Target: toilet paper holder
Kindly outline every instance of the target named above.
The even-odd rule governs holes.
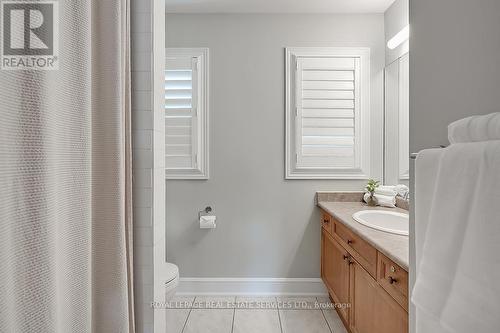
[[[200,220],[201,216],[211,215],[209,214],[213,211],[212,207],[208,206],[205,209],[198,212],[198,217]]]
[[[203,229],[215,229],[216,227],[216,216],[212,214],[212,209],[209,205],[203,210],[199,211],[198,213],[200,228]]]

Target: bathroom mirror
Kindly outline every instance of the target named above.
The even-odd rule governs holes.
[[[385,67],[385,122],[384,155],[384,183],[389,185],[400,184],[408,185],[409,177],[409,54],[407,53]]]

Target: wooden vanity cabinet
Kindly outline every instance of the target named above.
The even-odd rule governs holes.
[[[407,290],[407,272],[363,240],[363,249],[351,247],[353,242],[346,243],[343,238],[335,234],[336,226],[341,225],[342,234],[348,233],[350,240],[354,235],[358,245],[362,240],[325,212],[323,212],[322,221],[321,276],[334,303],[349,304],[349,307],[342,306],[336,308],[348,331],[352,333],[408,333]],[[375,250],[377,261],[372,255]],[[323,223],[328,219],[330,223]],[[325,218],[326,213],[330,218]]]
[[[363,269],[359,263],[355,262],[353,263],[351,273],[350,271],[351,317],[349,323],[349,328],[352,333],[373,333],[378,332],[375,328],[375,324],[377,309],[377,282]]]
[[[408,333],[408,314],[405,309],[398,304],[376,281],[361,265],[356,262],[351,265],[350,281],[351,309],[349,328],[352,333]]]
[[[326,230],[322,230],[322,256],[325,260],[322,260],[321,273],[322,278],[325,283],[332,298],[335,303],[344,304],[349,304],[349,272],[350,268],[349,261],[349,255],[347,251],[335,241],[331,235]],[[343,307],[338,311],[341,318],[345,324],[348,323],[349,312],[349,308]]]
[[[352,232],[345,226],[341,223],[330,217],[330,223],[332,226],[332,235],[343,247],[347,249],[352,256],[363,266],[368,273],[374,277],[376,276],[377,252],[370,244]]]
[[[378,253],[378,271],[377,280],[380,286],[386,290],[407,312],[408,310],[408,273],[381,253]]]
[[[327,233],[332,233],[332,225],[331,218],[328,214],[323,212],[321,219],[322,227],[323,228],[327,231],[329,232]]]
[[[376,310],[374,315],[375,329],[373,332],[380,333],[408,333],[409,329],[408,324],[408,312],[402,307],[382,288],[378,284],[377,289],[377,293]]]

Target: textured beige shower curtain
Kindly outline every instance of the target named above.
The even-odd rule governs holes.
[[[132,266],[131,161],[129,38],[129,0],[59,0],[59,34],[55,36],[59,42],[59,69],[47,71],[0,70],[0,332],[64,332],[134,332]]]

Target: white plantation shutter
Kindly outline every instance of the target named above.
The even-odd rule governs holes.
[[[196,110],[196,70],[197,58],[180,58],[175,59],[167,59],[167,68],[165,76],[165,101],[166,163],[167,169],[192,169],[196,167]]]
[[[355,166],[356,158],[355,136],[356,108],[359,97],[356,93],[359,88],[359,80],[355,80],[357,73],[356,69],[359,68],[359,58],[323,58],[305,57],[297,59],[296,105],[297,109],[296,115],[297,137],[298,141],[296,146],[297,162],[297,167],[328,167],[351,168]]]
[[[178,179],[186,179],[195,178],[206,179],[207,157],[207,115],[206,93],[208,88],[203,85],[207,82],[206,63],[206,49],[167,49],[165,78],[165,161],[167,178]]]
[[[366,133],[370,130],[366,125],[367,115],[363,115],[363,92],[362,81],[362,59],[362,55],[350,54],[343,49],[345,54],[331,55],[322,53],[292,54],[289,48],[288,56],[287,103],[288,130],[287,139],[291,141],[287,145],[287,178],[363,178],[367,176],[364,170],[369,158]]]

